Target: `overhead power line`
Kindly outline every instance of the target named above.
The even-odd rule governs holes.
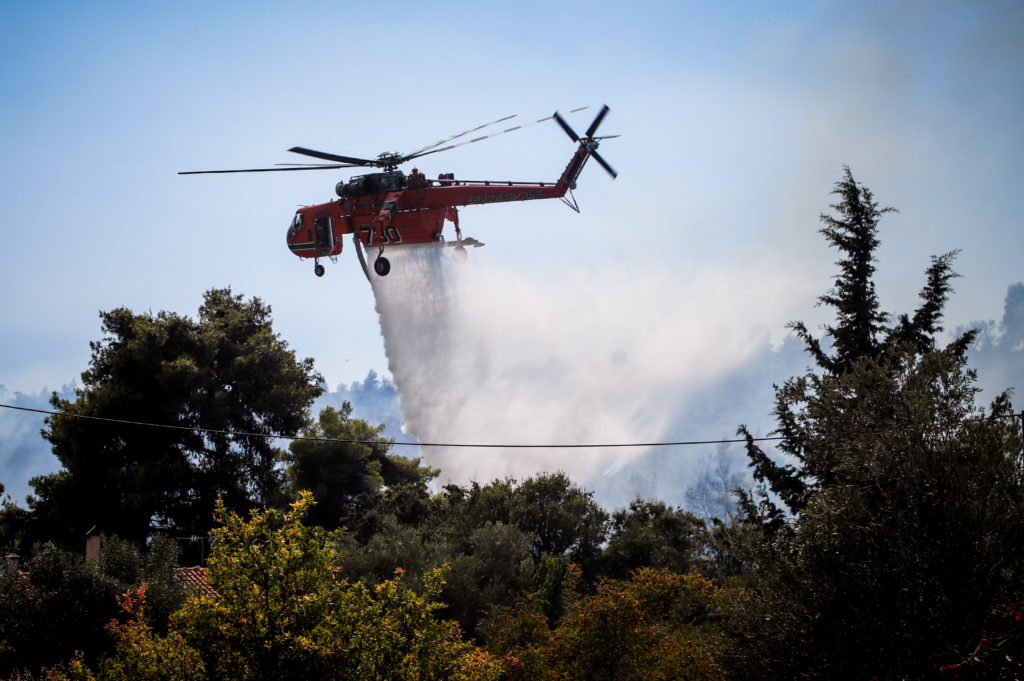
[[[748,442],[748,438],[704,440],[614,443],[529,444],[410,442],[401,442],[379,439],[359,439],[327,438],[248,432],[166,424],[160,424],[130,420],[86,415],[1,404],[2,408],[54,416],[62,416],[87,420],[144,427],[171,429],[210,434],[329,443],[342,443],[375,444],[399,446],[499,449],[593,449],[682,446],[742,443]],[[782,440],[782,436],[749,438],[754,442]]]

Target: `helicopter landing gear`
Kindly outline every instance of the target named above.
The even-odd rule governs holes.
[[[383,277],[387,275],[390,271],[390,263],[388,259],[383,256],[384,248],[383,239],[381,241],[378,252],[378,256],[374,263],[374,270],[378,276]]]
[[[325,269],[323,265],[317,262],[314,267],[314,272],[317,277],[321,277],[325,274]]]

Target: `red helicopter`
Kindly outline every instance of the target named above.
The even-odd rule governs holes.
[[[454,223],[456,240],[446,244],[454,247],[457,257],[465,257],[465,246],[483,246],[478,240],[462,237],[457,207],[502,202],[558,198],[578,212],[577,203],[564,197],[576,187],[576,181],[588,159],[592,157],[614,178],[618,173],[596,152],[600,140],[618,136],[595,137],[595,132],[610,108],[603,106],[583,136],[578,136],[558,112],[538,120],[451,145],[453,140],[514,117],[509,116],[454,135],[407,154],[386,152],[373,159],[344,156],[294,146],[288,151],[333,162],[313,165],[280,164],[287,167],[181,172],[180,175],[334,169],[356,167],[376,167],[383,171],[353,177],[336,185],[338,200],[299,208],[287,231],[288,248],[299,258],[314,258],[314,272],[319,278],[325,271],[319,259],[326,257],[335,263],[342,250],[342,236],[352,234],[363,269],[368,271],[360,246],[379,249],[372,267],[378,276],[387,276],[391,265],[384,255],[384,248],[422,244],[446,245],[442,233],[445,219]],[[555,120],[579,147],[556,182],[468,181],[456,180],[453,173],[440,174],[436,180],[429,180],[416,167],[407,175],[397,167],[414,159],[452,149],[510,132],[551,119]],[[567,113],[574,113],[589,107],[581,107]]]

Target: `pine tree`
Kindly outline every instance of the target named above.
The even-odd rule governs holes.
[[[76,546],[90,527],[140,543],[157,527],[181,535],[205,535],[219,494],[231,509],[241,510],[283,502],[279,452],[265,435],[296,433],[306,422],[306,408],[322,390],[312,359],[299,360],[272,328],[270,308],[257,297],[247,301],[227,289],[208,290],[196,320],[170,312],[137,314],[123,307],[101,314],[104,339],[91,343],[92,357],[73,402],[54,395],[51,402],[61,414],[48,418],[44,434],[63,467],[55,474],[33,478],[28,535]]]
[[[958,251],[932,257],[932,264],[927,271],[927,282],[919,295],[923,302],[912,316],[901,315],[896,326],[886,325],[890,315],[881,310],[873,279],[878,227],[881,216],[897,211],[891,207],[879,208],[870,190],[855,181],[849,168],[844,166],[844,178],[836,183],[833,192],[842,199],[831,206],[837,215],[822,214],[820,218],[825,226],[818,231],[843,255],[836,263],[840,271],[831,290],[819,298],[819,304],[835,309],[836,322],[825,327],[825,343],[812,335],[801,320],[788,325],[802,341],[821,371],[791,378],[780,387],[776,385],[775,414],[778,421],[777,435],[782,436],[777,448],[798,464],[778,464],[753,442],[753,438],[744,425],[738,431],[748,439],[747,449],[756,481],[772,492],[755,501],[749,494],[741,493],[741,503],[749,514],[760,515],[772,528],[781,529],[785,515],[800,512],[815,488],[832,484],[835,464],[828,452],[808,451],[806,440],[807,424],[799,409],[818,388],[822,377],[841,377],[859,362],[869,358],[879,361],[896,371],[906,358],[903,354],[908,345],[919,355],[936,348],[935,335],[941,331],[942,310],[952,291],[951,280],[959,276],[951,268]],[[957,344],[965,350],[973,336],[969,334]],[[772,499],[779,499],[786,509],[779,508]]]
[[[776,387],[777,444],[787,463],[779,463],[748,436],[747,451],[760,488],[742,495],[740,527],[760,537],[748,557],[748,591],[723,607],[726,628],[736,635],[727,659],[737,676],[753,674],[764,678],[927,678],[941,670],[979,668],[980,678],[997,678],[1002,669],[1020,669],[1024,646],[1015,618],[1024,608],[1024,463],[1021,456],[1021,433],[1007,393],[996,398],[986,412],[975,404],[978,388],[965,356],[975,332],[968,332],[940,349],[938,342],[944,304],[952,290],[954,252],[933,258],[917,311],[891,319],[880,309],[872,280],[877,221],[885,213],[847,171],[837,186],[836,217],[823,216],[825,238],[843,254],[834,289],[819,300],[836,311],[836,324],[826,327],[824,344],[811,336],[801,322],[792,324],[819,367]],[[986,645],[998,654],[977,654]]]

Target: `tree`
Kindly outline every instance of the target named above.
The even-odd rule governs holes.
[[[181,678],[240,681],[251,679],[428,679],[493,680],[497,673],[496,661],[462,640],[457,625],[433,617],[440,605],[435,599],[442,584],[440,569],[425,578],[426,590],[420,595],[404,586],[401,571],[391,579],[376,585],[349,581],[343,574],[342,556],[335,548],[341,533],[303,524],[303,519],[314,500],[305,492],[286,512],[272,509],[253,511],[245,519],[218,502],[216,513],[220,526],[212,531],[214,543],[208,570],[208,581],[218,596],[191,594],[165,636],[148,631],[130,597],[127,603],[128,622],[114,627],[121,638],[116,653],[100,662],[95,677],[102,681],[127,678],[168,678],[164,671],[169,665],[181,668]],[[79,667],[78,678],[90,678],[92,673]]]
[[[509,520],[525,532],[533,534],[536,538],[533,550],[536,559],[544,554],[563,555],[582,566],[586,575],[595,574],[600,556],[600,548],[606,536],[608,515],[593,499],[593,493],[572,482],[563,472],[551,474],[542,474],[523,481],[513,492]]]
[[[513,605],[529,586],[535,573],[535,564],[530,552],[532,538],[513,525],[489,522],[471,532],[467,549],[463,552],[453,552],[443,557],[450,567],[442,594],[446,606],[441,612],[446,616],[456,618],[467,633],[474,634],[480,621],[491,608]]]
[[[457,619],[464,632],[475,636],[477,623],[492,606],[511,605],[529,589],[536,568],[532,553],[536,538],[508,521],[508,508],[496,516],[483,512],[487,504],[481,497],[502,497],[502,491],[511,491],[504,481],[482,487],[475,483],[470,493],[452,484],[431,503],[431,509],[421,524],[409,524],[390,512],[376,514],[373,523],[374,533],[362,542],[357,535],[346,535],[343,541],[348,575],[373,583],[385,579],[401,568],[409,575],[405,578],[412,588],[424,589],[415,576],[439,565],[448,565],[440,597],[446,605],[438,612],[442,617]],[[504,521],[491,518],[504,517]]]
[[[706,538],[705,526],[703,521],[685,510],[673,508],[659,501],[648,501],[637,499],[629,504],[628,508],[615,511],[612,516],[610,537],[602,555],[605,576],[621,579],[626,578],[633,570],[643,567],[671,570],[678,573],[685,573],[702,561]]]
[[[346,401],[339,410],[328,406],[320,412],[318,422],[310,425],[300,433],[305,439],[293,441],[290,446],[288,474],[294,489],[311,491],[316,499],[323,499],[310,512],[309,522],[330,529],[346,526],[365,541],[376,529],[381,517],[390,513],[409,524],[419,524],[427,513],[430,499],[428,484],[438,474],[437,470],[422,466],[419,459],[410,459],[390,453],[391,441],[380,440],[384,426],[372,427],[364,421],[351,418],[352,406]]]
[[[293,441],[289,447],[290,451],[288,472],[294,489],[310,491],[319,502],[309,512],[309,522],[330,529],[337,529],[359,516],[360,505],[370,496],[377,494],[384,485],[381,468],[389,446],[378,442],[383,428],[372,428],[363,421],[351,419],[352,406],[346,402],[339,411],[329,406],[320,411],[318,422],[307,426],[299,435],[308,439]]]
[[[920,309],[890,325],[878,305],[871,280],[875,223],[882,213],[848,170],[837,186],[839,219],[823,215],[825,237],[844,254],[835,290],[820,300],[837,311],[837,324],[825,328],[828,346],[810,337],[802,323],[794,324],[821,370],[790,379],[775,390],[779,446],[791,463],[779,464],[748,437],[747,451],[761,490],[741,495],[744,531],[761,539],[747,544],[748,588],[723,601],[722,614],[734,641],[726,657],[735,675],[768,678],[926,678],[963,664],[963,651],[976,649],[984,639],[1003,648],[991,659],[1018,666],[1024,641],[1013,625],[1024,605],[1024,469],[1020,436],[1008,395],[998,396],[987,412],[975,406],[976,378],[965,362],[972,332],[939,349],[937,340],[944,303],[951,291],[953,253],[931,259]],[[983,677],[998,678],[998,669],[982,670]]]
[[[0,552],[6,555],[20,550],[24,551],[30,547],[23,546],[24,542],[25,530],[29,522],[29,514],[27,510],[14,503],[7,494],[0,502]]]
[[[71,659],[75,651],[87,651],[90,661],[110,650],[112,642],[103,627],[118,613],[117,595],[148,583],[152,597],[151,619],[159,629],[166,629],[169,613],[180,607],[185,595],[172,574],[176,563],[176,548],[169,540],[155,542],[150,553],[143,557],[132,544],[113,537],[103,537],[97,560],[86,559],[81,552],[69,552],[50,543],[39,546],[33,556],[20,565],[13,561],[6,562],[0,578],[0,650],[0,677],[5,678],[16,669],[34,671]]]
[[[892,208],[879,209],[870,190],[858,184],[846,166],[843,179],[835,184],[834,192],[843,200],[831,206],[839,216],[820,215],[826,226],[818,231],[845,256],[836,263],[841,268],[833,289],[819,298],[819,303],[835,309],[838,323],[825,327],[825,337],[832,346],[833,354],[829,355],[824,344],[810,334],[803,322],[793,322],[789,325],[799,336],[825,376],[841,377],[859,362],[871,359],[894,371],[899,371],[905,362],[936,347],[935,335],[943,330],[940,324],[944,305],[952,291],[951,280],[959,276],[951,269],[957,250],[934,258],[927,272],[927,283],[920,293],[923,303],[913,316],[901,315],[896,326],[885,326],[890,315],[880,310],[873,280],[878,221],[884,213],[895,212]],[[775,414],[779,424],[776,433],[783,438],[777,448],[800,465],[779,465],[753,444],[752,437],[744,425],[738,431],[748,438],[747,452],[754,470],[754,479],[772,491],[790,513],[798,513],[816,488],[831,485],[835,464],[828,451],[810,452],[805,448],[806,423],[798,411],[818,385],[819,375],[810,373],[790,379],[776,390]],[[759,513],[775,529],[782,528],[785,513],[766,495],[761,495]],[[750,510],[751,496],[740,490],[741,502]]]
[[[594,680],[710,680],[724,678],[713,659],[717,644],[708,615],[719,590],[713,583],[694,572],[682,575],[663,570],[644,568],[633,573],[628,580],[606,580],[599,583],[595,594],[576,599],[555,627],[550,627],[544,618],[528,610],[507,608],[495,612],[489,624],[488,649],[502,657],[508,677],[514,679]]]
[[[0,608],[5,614],[0,620],[0,674],[6,676],[18,668],[37,671],[44,666],[70,659],[75,650],[88,650],[97,654],[107,649],[108,643],[103,626],[117,611],[115,596],[129,585],[101,572],[96,562],[84,560],[84,556],[73,554],[51,544],[39,546],[35,556],[18,569],[11,564],[0,579]]]
[[[533,538],[531,552],[536,560],[543,554],[564,555],[577,562],[595,565],[607,531],[608,514],[593,500],[593,493],[572,482],[563,472],[538,474],[519,483],[515,479],[495,480],[485,485],[474,482],[467,488],[451,485],[446,486],[438,502],[437,515],[451,536],[466,543],[472,532],[488,523],[512,524]]]
[[[413,518],[399,516],[401,506],[415,506],[417,499],[393,505],[388,498],[393,490],[418,490],[418,485],[389,486],[382,496],[383,506],[370,507],[371,521],[359,523],[362,528],[373,527],[367,537],[360,532],[343,540],[349,555],[348,564],[352,575],[365,580],[380,580],[399,568],[415,572],[446,563],[449,568],[441,595],[446,605],[441,611],[442,616],[457,618],[466,633],[476,636],[479,620],[494,606],[510,606],[534,591],[546,591],[537,581],[560,584],[570,563],[582,564],[589,580],[599,571],[601,545],[606,535],[607,513],[593,501],[592,494],[571,482],[563,473],[539,475],[519,483],[512,479],[496,480],[484,485],[474,482],[467,489],[451,483]],[[542,611],[553,616],[562,614],[556,588],[547,588]]]
[[[830,244],[845,254],[837,263],[841,272],[836,276],[834,288],[819,298],[819,303],[836,309],[837,324],[826,326],[826,335],[833,341],[835,354],[830,357],[801,321],[789,325],[805,343],[817,363],[830,374],[841,375],[858,359],[875,355],[879,349],[879,338],[889,314],[881,311],[873,279],[875,251],[879,244],[877,224],[882,216],[896,210],[890,207],[880,209],[870,190],[855,181],[849,168],[844,166],[844,178],[836,183],[833,193],[841,197],[840,202],[830,205],[837,215],[821,214],[820,219],[826,225],[819,230]]]
[[[97,681],[97,676],[103,681],[202,681],[207,678],[204,663],[197,651],[187,644],[177,631],[172,630],[165,635],[155,634],[149,623],[146,610],[148,586],[144,584],[137,589],[131,590],[116,598],[122,610],[121,617],[128,621],[123,622],[116,618],[107,623],[106,629],[116,640],[116,654],[100,660],[98,674],[93,674],[81,652],[66,665],[47,670],[47,681]]]
[[[257,298],[246,301],[226,288],[207,291],[197,321],[169,312],[136,314],[123,307],[101,314],[104,339],[91,343],[92,357],[73,402],[53,396],[51,403],[62,414],[50,417],[44,434],[63,467],[57,473],[32,479],[30,534],[66,542],[80,538],[91,527],[141,543],[155,527],[181,534],[202,535],[208,530],[215,500],[221,496],[229,508],[242,510],[281,501],[282,475],[276,463],[279,454],[266,435],[296,433],[306,422],[305,410],[322,389],[311,359],[299,360],[272,328],[270,308]]]

